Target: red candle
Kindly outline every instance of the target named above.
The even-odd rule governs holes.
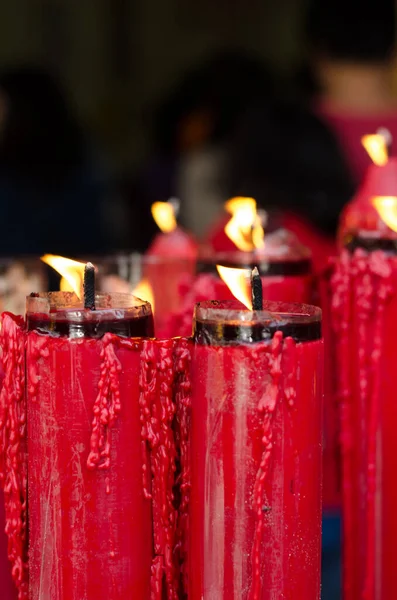
[[[197,244],[192,235],[185,231],[177,225],[176,217],[179,210],[179,201],[174,199],[168,202],[155,202],[151,208],[153,217],[161,231],[156,235],[147,252],[148,256],[180,258],[195,260],[197,256]]]
[[[335,350],[340,407],[344,526],[344,600],[384,600],[395,597],[397,577],[393,556],[397,530],[395,506],[397,499],[394,459],[396,447],[397,411],[395,400],[395,342],[397,333],[397,236],[395,226],[397,182],[397,159],[391,158],[383,165],[371,165],[364,184],[344,213],[341,221],[340,240],[344,246],[336,263],[332,281],[333,293],[332,304]]]
[[[240,303],[232,302],[201,302],[195,310],[192,362],[191,488],[189,546],[189,600],[201,600],[238,598],[242,600],[267,600],[283,598],[290,600],[318,600],[320,587],[322,360],[321,310],[309,306],[267,302],[263,312],[242,311]]]
[[[162,337],[164,332],[164,323],[169,314],[174,313],[180,309],[181,299],[179,292],[179,286],[184,277],[193,274],[195,270],[198,248],[197,244],[192,235],[178,226],[176,218],[179,208],[179,201],[173,200],[169,202],[157,202],[152,205],[152,215],[161,230],[154,239],[145,256],[143,266],[143,281],[150,286],[151,293],[153,297],[156,329],[157,333]]]
[[[153,336],[153,324],[150,306],[127,296],[98,296],[95,312],[64,304],[65,295],[28,298],[26,363],[27,373],[29,528],[29,555],[30,599],[37,600],[46,597],[53,599],[113,599],[130,596],[149,597],[152,550],[151,506],[144,494],[142,483],[142,446],[139,401],[139,376],[143,337]]]

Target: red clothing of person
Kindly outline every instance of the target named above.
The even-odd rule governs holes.
[[[340,144],[341,149],[350,168],[351,174],[355,183],[358,184],[362,181],[367,169],[371,162],[370,157],[362,145],[361,140],[364,135],[376,133],[378,129],[383,128],[387,129],[390,133],[392,137],[392,154],[393,148],[397,148],[397,109],[382,114],[364,115],[355,114],[336,110],[321,104],[316,110],[317,114],[331,129],[336,136]]]

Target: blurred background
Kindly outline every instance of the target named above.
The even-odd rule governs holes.
[[[156,230],[150,214],[150,203],[175,196],[181,199],[180,222],[200,239],[205,238],[229,196],[252,195],[271,216],[270,221],[290,227],[313,249],[319,269],[333,249],[339,213],[363,177],[370,160],[359,142],[362,135],[387,127],[391,141],[397,138],[397,68],[394,55],[396,18],[394,0],[380,0],[353,8],[335,0],[70,0],[14,0],[0,5],[0,204],[2,227],[0,250],[2,256],[52,253],[70,256],[97,255],[123,250],[146,250]],[[323,600],[339,599],[339,520],[336,514],[324,522]]]
[[[333,236],[340,210],[362,176],[368,159],[358,140],[360,134],[381,126],[397,130],[394,90],[397,78],[394,62],[394,1],[383,0],[373,8],[348,11],[343,3],[315,0],[234,0],[213,2],[186,0],[15,0],[0,7],[0,194],[3,216],[9,227],[0,240],[0,254],[52,252],[75,254],[147,247],[154,229],[148,208],[153,201],[174,196],[182,197],[181,221],[199,237],[205,235],[228,195],[255,195],[260,205],[284,216],[293,214],[295,221],[288,224],[303,234],[302,219],[314,227],[310,240],[314,245],[316,236]]]

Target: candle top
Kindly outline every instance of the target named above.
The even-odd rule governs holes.
[[[231,343],[249,343],[270,340],[277,331],[282,331],[285,337],[291,337],[298,342],[311,341],[321,338],[321,309],[309,305],[278,302],[264,302],[263,311],[252,311],[245,309],[240,302],[233,300],[229,301],[206,301],[196,304],[194,315],[194,338],[197,343],[204,344],[224,345]]]
[[[249,252],[245,252],[237,250],[233,251],[215,252],[210,249],[203,249],[200,254],[199,259],[201,270],[207,271],[214,264],[232,267],[241,268],[251,268],[257,265],[262,275],[296,275],[309,273],[311,269],[311,254],[309,249],[302,245],[293,233],[284,229],[280,229],[271,233],[265,235],[264,245],[262,248]]]
[[[96,311],[84,308],[82,299],[72,292],[50,292],[48,293],[32,294],[27,297],[26,320],[28,330],[34,330],[72,337],[101,337],[108,332],[128,337],[153,337],[153,318],[150,304],[130,294],[115,293],[111,294],[95,294]]]
[[[397,209],[397,157],[390,157],[384,166],[372,164],[368,169],[365,179],[352,200],[347,205],[343,211],[340,219],[339,236],[341,245],[348,245],[352,238],[356,237],[371,240],[382,239],[397,240],[397,233],[390,224],[396,221]]]

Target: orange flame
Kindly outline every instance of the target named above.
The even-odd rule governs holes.
[[[261,217],[258,215],[256,201],[252,198],[235,197],[225,203],[225,210],[233,216],[226,225],[224,230],[226,234],[237,247],[239,250],[249,252],[255,249],[263,248],[264,244],[264,232]]]
[[[387,141],[384,135],[378,133],[376,134],[363,136],[362,143],[374,164],[379,166],[383,166],[387,164],[388,160],[388,156]]]
[[[392,231],[397,232],[397,196],[392,196],[388,197],[386,196],[384,197],[375,197],[371,200],[378,213],[380,217],[383,221]]]
[[[249,269],[242,269],[225,267],[217,264],[217,269],[220,276],[236,299],[246,306],[250,310],[252,310],[252,304],[250,280],[251,272]]]
[[[169,233],[176,229],[177,225],[176,216],[178,208],[178,201],[160,202],[161,201],[153,203],[151,207],[151,212],[154,219],[156,223],[163,233]]]
[[[85,263],[80,262],[59,256],[47,254],[40,258],[45,263],[47,264],[60,274],[62,277],[60,284],[60,291],[73,291],[80,299],[82,296],[82,292],[84,276]]]
[[[155,307],[154,295],[152,287],[147,279],[142,279],[133,290],[132,294],[137,297],[144,301],[150,302],[152,308],[152,312],[154,313]]]

